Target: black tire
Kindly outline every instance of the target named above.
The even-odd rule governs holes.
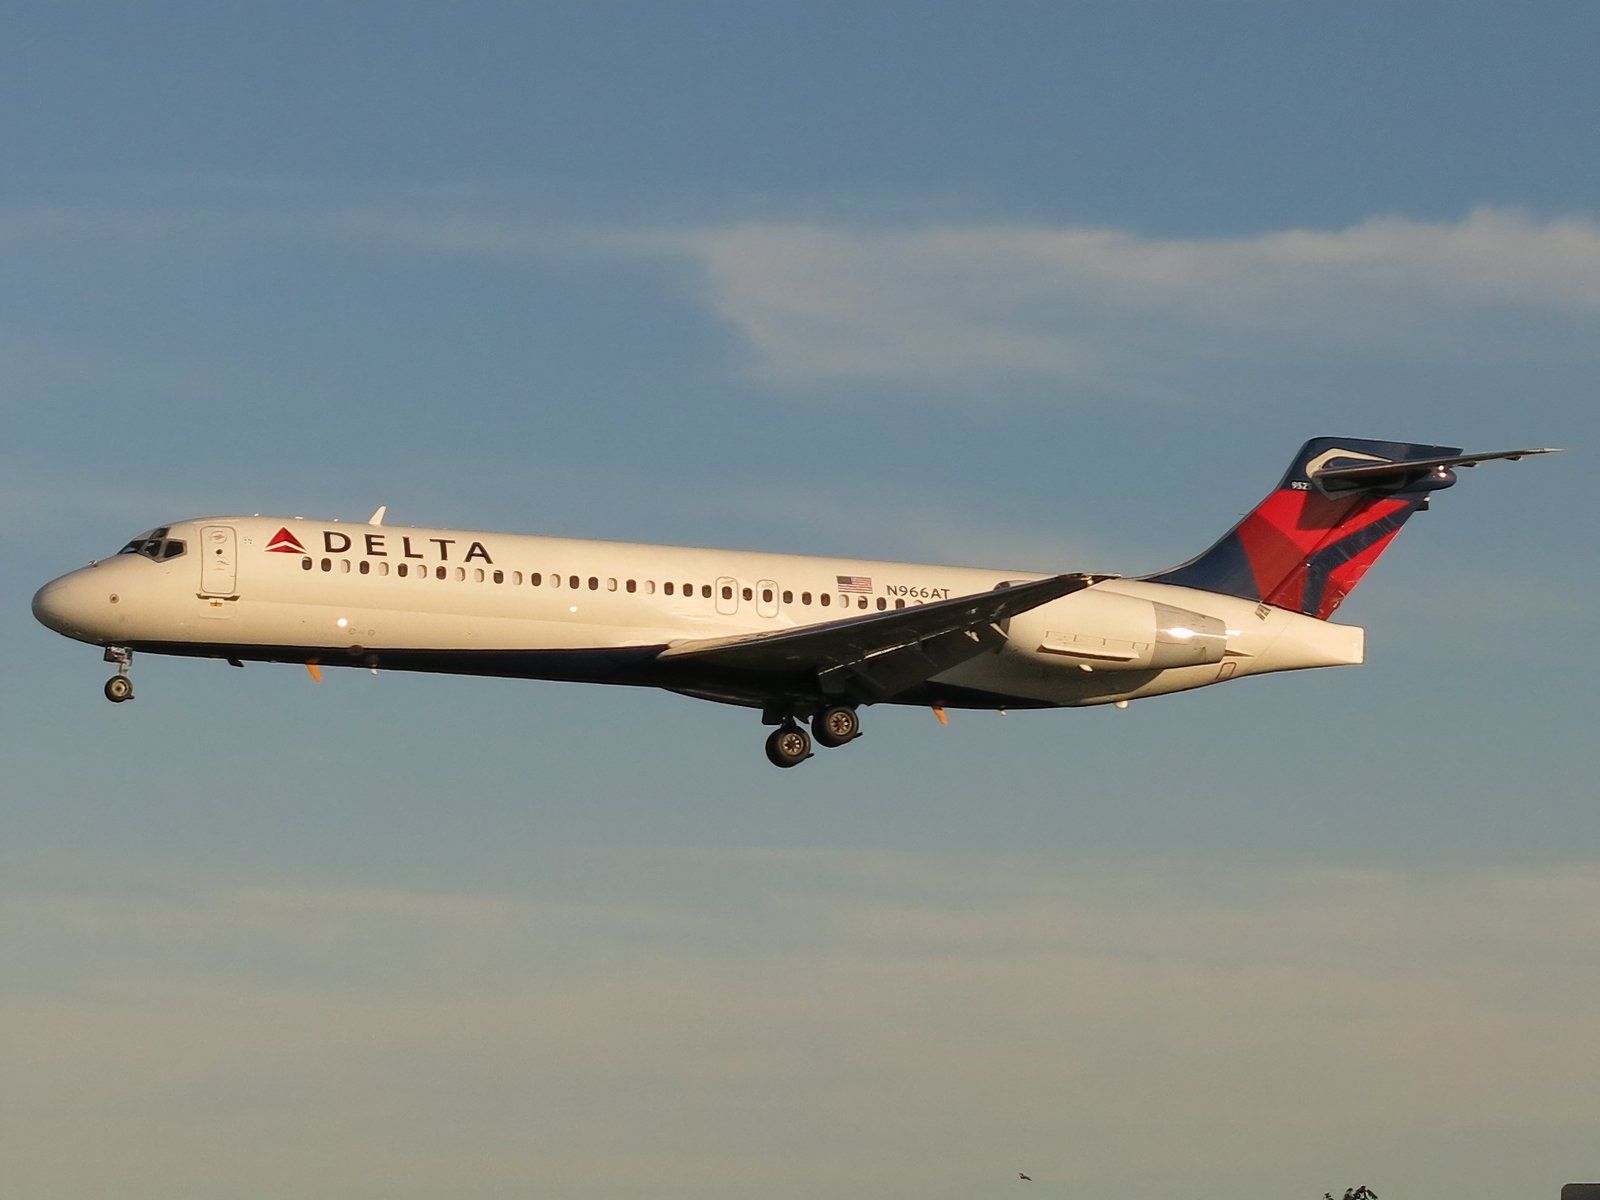
[[[776,766],[783,768],[793,767],[811,757],[811,739],[800,726],[786,725],[777,729],[767,738],[765,748],[768,759]]]
[[[107,699],[114,703],[120,703],[133,698],[133,690],[131,681],[127,676],[117,675],[109,679],[104,686],[104,693]]]
[[[836,705],[823,710],[814,717],[811,724],[813,734],[817,742],[825,747],[834,748],[842,746],[860,736],[861,732],[860,720],[857,711],[849,705]]]

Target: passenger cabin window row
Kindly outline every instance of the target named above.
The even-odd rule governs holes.
[[[475,567],[398,563],[361,559],[353,569],[361,575],[394,576],[405,578],[448,580],[483,583],[524,585],[523,571]],[[526,575],[527,585],[558,589],[657,594],[657,581],[531,572]],[[141,553],[153,557],[174,557],[185,549],[182,541],[163,541],[167,530],[157,530],[129,543],[120,553]],[[661,595],[713,599],[713,585],[663,580],[658,587]],[[850,595],[801,591],[798,597],[801,607],[851,607]],[[307,556],[301,559],[301,570],[346,574],[353,572],[351,560],[324,557],[319,560]],[[760,603],[772,605],[780,595],[771,587],[760,588]],[[723,601],[733,601],[735,588],[729,584],[720,584],[718,593]],[[746,604],[755,600],[755,588],[741,585],[739,595]],[[781,604],[793,607],[797,595],[790,589],[781,590]],[[873,605],[867,596],[855,596],[857,610],[866,610]],[[876,597],[875,608],[883,612],[890,607],[887,597]],[[899,597],[892,602],[895,609],[904,609],[908,601]],[[146,548],[154,544],[156,553]]]

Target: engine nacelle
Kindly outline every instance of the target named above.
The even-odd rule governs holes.
[[[1012,651],[1099,671],[1148,671],[1220,663],[1226,651],[1227,631],[1222,619],[1145,599],[1090,588],[1012,618],[1008,631]]]

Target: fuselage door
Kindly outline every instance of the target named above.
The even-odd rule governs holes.
[[[778,616],[778,588],[776,582],[767,578],[756,583],[755,598],[758,613],[761,617],[768,618]]]
[[[716,609],[719,614],[726,615],[733,615],[737,613],[739,600],[739,585],[733,577],[722,577],[717,580],[715,595]]]
[[[237,594],[236,561],[236,534],[232,527],[214,525],[202,527],[199,538],[201,554],[201,573],[200,594],[209,597],[232,597]]]

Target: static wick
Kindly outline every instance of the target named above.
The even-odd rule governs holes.
[[[306,668],[310,676],[314,682],[318,683],[322,682],[319,664],[313,660],[306,663]]]
[[[941,726],[948,726],[949,719],[942,705],[943,704],[934,704],[931,709]]]

